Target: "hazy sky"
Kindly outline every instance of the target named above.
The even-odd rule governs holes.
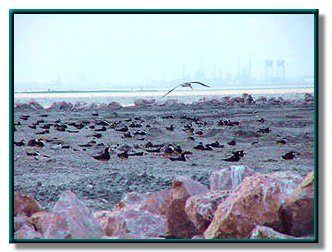
[[[174,14],[35,14],[14,14],[14,75],[15,83],[28,82],[50,82],[60,79],[61,83],[92,82],[96,83],[93,88],[98,88],[98,83],[116,83],[116,85],[143,85],[147,82],[181,79],[183,75],[183,70],[194,80],[194,72],[200,68],[204,69],[206,75],[213,76],[214,65],[224,76],[224,72],[237,73],[239,56],[241,67],[247,65],[251,54],[252,75],[259,80],[264,74],[265,59],[277,60],[281,59],[285,60],[287,77],[298,75],[314,75],[314,14]]]

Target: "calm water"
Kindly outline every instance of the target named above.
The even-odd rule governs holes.
[[[244,93],[248,93],[252,95],[254,99],[255,99],[261,96],[270,97],[277,97],[281,96],[285,99],[292,99],[303,98],[304,93],[314,93],[314,88],[282,88],[278,89],[273,89],[227,90],[182,90],[174,91],[164,98],[161,97],[167,92],[163,91],[133,91],[101,92],[68,92],[54,93],[50,92],[30,93],[14,93],[14,103],[25,103],[33,100],[45,107],[49,106],[54,102],[64,101],[74,103],[80,102],[83,103],[93,103],[100,104],[102,103],[117,102],[124,106],[128,106],[134,104],[134,101],[138,99],[154,99],[158,102],[162,103],[169,99],[177,99],[179,102],[190,103],[197,101],[200,99],[208,99],[219,98],[225,96],[240,96]]]

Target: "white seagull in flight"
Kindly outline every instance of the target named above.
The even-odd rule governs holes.
[[[182,87],[189,87],[193,90],[194,90],[192,86],[192,84],[197,84],[207,87],[211,87],[201,82],[193,81],[191,82],[185,82],[180,84],[176,86],[165,94],[165,95],[162,96],[162,98],[166,96],[170,93],[177,88],[181,86]]]

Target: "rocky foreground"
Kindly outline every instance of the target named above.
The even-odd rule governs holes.
[[[304,178],[297,173],[290,171],[271,172],[266,174],[254,173],[250,168],[243,166],[230,166],[232,167],[213,172],[210,176],[210,188],[186,176],[179,176],[174,179],[170,189],[144,194],[139,194],[134,192],[126,194],[112,209],[92,212],[74,193],[68,190],[63,192],[51,210],[47,211],[31,196],[18,192],[14,192],[14,239],[153,239],[167,239],[171,238],[192,239],[243,239],[314,239],[314,171],[309,172]]]

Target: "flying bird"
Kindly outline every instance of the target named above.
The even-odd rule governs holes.
[[[185,82],[180,84],[176,86],[165,94],[165,95],[162,96],[162,98],[166,96],[170,93],[177,88],[181,86],[182,87],[189,87],[193,90],[194,90],[192,86],[192,84],[197,84],[207,87],[211,87],[201,82],[194,81],[192,82]]]

